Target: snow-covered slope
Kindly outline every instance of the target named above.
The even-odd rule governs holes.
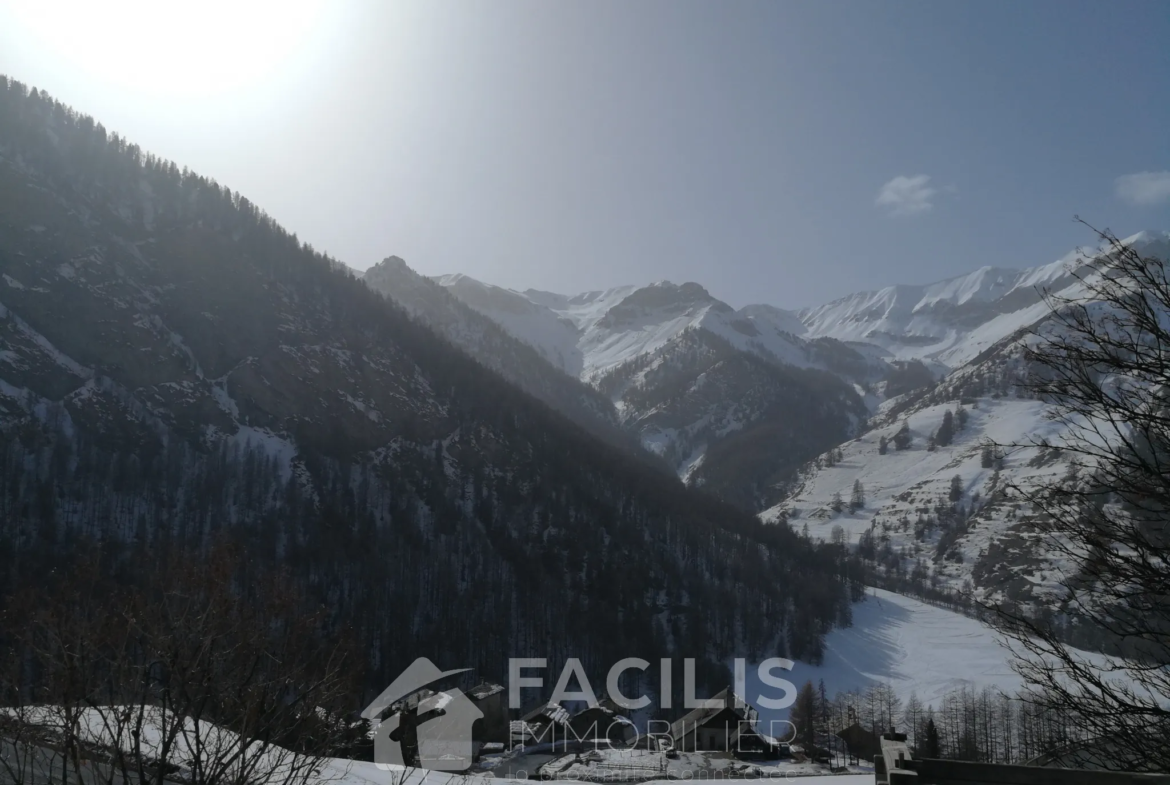
[[[579,339],[577,326],[546,306],[533,301],[521,293],[484,283],[460,274],[440,276],[434,280],[461,301],[490,318],[512,335],[534,347],[551,363],[569,375],[579,376],[583,368],[583,355],[577,344]]]
[[[1008,652],[1000,646],[992,629],[976,619],[908,597],[883,590],[870,589],[863,603],[853,605],[853,626],[832,631],[826,638],[824,660],[819,667],[798,662],[786,678],[798,685],[823,679],[830,695],[840,691],[860,691],[877,684],[889,684],[904,703],[913,691],[927,705],[937,705],[948,692],[968,687],[978,690],[986,686],[1012,694],[1019,690],[1022,680],[1011,670]]]
[[[984,267],[966,275],[924,286],[890,286],[877,291],[856,293],[818,307],[801,310],[800,317],[810,337],[830,336],[844,341],[862,341],[881,346],[896,358],[933,361],[947,368],[957,368],[989,347],[1044,315],[1041,290],[1059,291],[1075,283],[1074,270],[1081,253],[1077,250],[1051,263],[1028,269]],[[1123,241],[1155,254],[1170,245],[1169,232],[1141,232]]]
[[[856,546],[866,536],[880,557],[886,547],[907,574],[920,569],[923,585],[958,590],[969,584],[992,597],[1037,598],[1054,589],[1060,565],[1050,561],[1028,529],[1031,512],[1003,499],[1007,481],[1023,485],[1044,483],[1062,477],[1069,469],[1062,460],[1040,448],[1022,448],[1005,455],[987,455],[986,440],[1002,443],[1060,437],[1057,426],[1044,417],[1049,406],[1036,400],[984,397],[970,400],[956,420],[967,420],[950,445],[930,447],[930,436],[939,430],[946,412],[958,413],[959,400],[924,406],[891,423],[879,426],[840,447],[840,455],[809,468],[800,487],[784,502],[763,514],[770,521],[786,515],[791,524],[821,540],[841,536]],[[913,439],[908,449],[898,450],[893,438],[905,422]],[[865,504],[858,509],[849,509],[855,483],[861,483]],[[883,437],[889,442],[885,455],[879,451]]]
[[[976,598],[1057,612],[1074,600],[1068,589],[1082,579],[1079,561],[1042,532],[1039,509],[1020,500],[1056,484],[1092,482],[1093,465],[1074,465],[1075,456],[1050,447],[1071,440],[1067,422],[1055,420],[1053,403],[1032,398],[1030,352],[1065,328],[1060,319],[1050,318],[1049,303],[1040,300],[987,320],[977,330],[989,343],[976,356],[932,384],[884,402],[863,434],[825,453],[803,470],[789,497],[762,514],[765,520],[784,521],[818,539],[845,542],[856,548],[879,584],[925,597],[972,593]],[[1078,301],[1091,291],[1091,278],[1101,274],[1085,266],[1080,272],[1090,284],[1043,267],[1020,275],[1026,280],[1055,282],[1062,297]],[[1170,258],[1170,235],[1148,233],[1127,239],[1145,255]],[[1079,646],[1097,647],[1103,643],[1097,631],[1069,628]],[[1105,304],[1097,303],[1088,310],[1096,318],[1105,318]],[[939,294],[950,296],[960,288],[957,283]]]
[[[1065,430],[1051,419],[1051,404],[1031,399],[1026,382],[1030,373],[1023,348],[1060,327],[1048,318],[1049,304],[1038,300],[989,319],[969,335],[962,352],[981,350],[978,355],[931,386],[885,402],[865,433],[826,454],[802,471],[802,480],[786,500],[763,514],[769,520],[785,519],[821,539],[841,538],[864,546],[880,569],[921,590],[972,588],[984,597],[1050,605],[1061,600],[1059,584],[1072,566],[1055,562],[1030,523],[1035,512],[1008,498],[1006,487],[1040,488],[1074,475],[1066,455],[1034,444],[1060,444]],[[1082,281],[1051,266],[1020,272],[1013,286],[1048,284],[1069,299],[1085,295]],[[988,300],[979,275],[932,287],[932,303]],[[1125,240],[1150,256],[1170,256],[1170,234],[1143,233]],[[910,446],[898,449],[896,434],[905,427]],[[988,445],[1026,445],[996,454]],[[856,487],[865,495],[862,506],[850,504]],[[954,437],[931,438],[950,429]],[[1059,269],[1067,269],[1072,259],[1065,259]],[[946,357],[966,356],[956,350]],[[948,416],[954,429],[943,426]]]

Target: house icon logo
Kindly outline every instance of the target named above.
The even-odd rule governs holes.
[[[417,751],[417,765],[421,768],[438,771],[464,771],[471,766],[474,756],[472,727],[475,721],[485,715],[461,690],[452,689],[431,693],[424,689],[436,682],[471,669],[440,671],[428,658],[420,657],[395,679],[362,713],[362,717],[377,724],[374,735],[374,761],[379,764],[408,765],[408,750],[413,746]],[[384,719],[386,711],[399,709]]]

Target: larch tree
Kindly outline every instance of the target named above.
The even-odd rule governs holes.
[[[794,742],[802,746],[808,755],[814,748],[818,713],[818,697],[816,689],[811,681],[806,681],[799,691],[790,713],[790,720],[794,729]]]

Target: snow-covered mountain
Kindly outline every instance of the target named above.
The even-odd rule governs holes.
[[[1029,373],[1023,347],[1060,329],[1044,301],[1028,302],[1021,292],[1022,308],[987,319],[979,329],[989,346],[933,384],[884,402],[864,433],[819,457],[801,471],[801,479],[786,500],[761,514],[765,520],[786,521],[818,538],[858,544],[898,587],[920,592],[969,590],[984,598],[1050,606],[1064,600],[1059,584],[1071,577],[1073,566],[1055,558],[1031,524],[1038,512],[1008,496],[1007,487],[1040,488],[1077,475],[1067,456],[1043,445],[1063,442],[1066,427],[1051,418],[1052,404],[1032,398],[1025,383]],[[1070,300],[1086,295],[1081,281],[1050,266],[1020,273],[1020,279],[1052,281],[1051,290]],[[1170,259],[1170,234],[1145,232],[1124,240],[1147,255]],[[957,281],[933,288],[939,303],[963,287]],[[1021,445],[1001,452],[990,444]],[[1008,308],[1002,296],[997,309]]]
[[[568,295],[532,290],[520,292],[488,284],[457,273],[433,279],[456,297],[538,351],[564,372],[590,381],[635,358],[654,353],[687,329],[704,329],[728,341],[733,347],[788,366],[826,369],[852,381],[873,380],[889,372],[889,361],[924,361],[940,375],[971,360],[993,344],[1044,317],[1043,291],[1058,291],[1074,283],[1079,249],[1059,259],[1027,269],[986,266],[966,275],[926,285],[896,285],[870,292],[859,292],[797,313],[761,303],[735,309],[714,297],[699,283],[674,284],[669,281]],[[1170,232],[1145,231],[1124,240],[1152,254],[1170,249]]]
[[[923,286],[896,285],[872,292],[856,293],[799,313],[808,335],[874,344],[900,360],[924,360],[944,369],[957,368],[993,344],[1042,318],[1046,312],[1041,291],[1060,291],[1075,282],[1076,263],[1082,252],[1074,251],[1053,262],[1024,270],[986,266],[966,275]],[[1153,254],[1170,246],[1170,232],[1142,232],[1123,241]]]
[[[533,290],[516,292],[459,275],[445,275],[432,280],[455,301],[493,323],[515,339],[532,347],[553,367],[589,383],[612,403],[623,426],[650,452],[665,459],[683,479],[751,509],[775,500],[794,467],[853,433],[867,415],[857,384],[880,380],[892,368],[885,361],[830,338],[807,340],[799,335],[805,329],[793,313],[761,304],[737,311],[695,283],[676,284],[666,281],[640,287],[631,286],[570,296]],[[365,280],[434,325],[451,319],[427,314],[439,308],[432,291],[423,303],[421,284],[393,285],[385,262],[367,273]],[[514,360],[495,362],[479,340],[465,331],[439,328],[484,362],[505,367]]]
[[[680,284],[662,281],[645,286],[628,286],[570,296],[534,290],[518,292],[480,282],[463,275],[444,275],[433,279],[466,304],[493,320],[515,337],[537,348],[546,358],[566,372],[592,381],[626,362],[658,351],[685,331],[700,328],[721,337],[735,348],[784,365],[830,369],[837,362],[866,362],[835,343],[804,340],[805,327],[795,313],[766,305],[753,305],[737,310],[712,296],[703,286],[692,282]]]
[[[1047,264],[1023,270],[991,267],[926,286],[897,286],[853,295],[796,313],[761,304],[734,310],[695,283],[623,287],[571,296],[536,291],[514,292],[453,275],[436,280],[457,298],[592,385],[614,404],[621,422],[649,450],[663,457],[690,484],[708,487],[742,506],[771,506],[763,515],[768,521],[784,518],[818,538],[865,542],[877,562],[930,590],[974,589],[985,596],[1047,603],[1062,565],[1052,562],[1029,528],[1030,512],[1005,501],[1006,483],[1035,484],[1063,476],[1071,469],[1053,452],[1031,447],[989,457],[983,444],[1056,437],[1045,403],[1025,397],[1019,337],[1050,314],[1042,292],[1077,293],[1079,250]],[[1170,257],[1170,233],[1149,231],[1125,239],[1146,254]],[[949,411],[954,437],[929,445]],[[905,425],[910,433],[909,448],[897,450],[892,439]],[[865,504],[852,510],[849,504],[856,482],[862,490]],[[821,456],[794,475],[794,466],[815,449]]]

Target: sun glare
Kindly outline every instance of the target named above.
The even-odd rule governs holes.
[[[43,51],[84,70],[98,80],[132,91],[176,97],[204,97],[258,87],[293,63],[319,23],[328,4],[325,0],[200,0],[196,2],[169,2],[165,0],[113,0],[99,3],[92,0],[58,0],[54,2],[28,2],[16,6],[16,20]]]

